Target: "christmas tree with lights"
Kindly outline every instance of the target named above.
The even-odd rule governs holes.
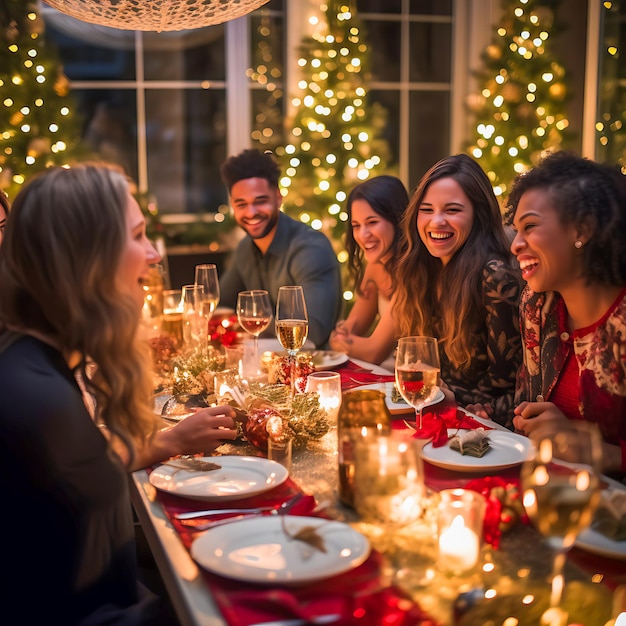
[[[483,85],[481,93],[470,99],[469,106],[475,116],[474,135],[467,149],[487,173],[497,196],[505,196],[514,178],[537,163],[546,152],[565,148],[569,135],[565,105],[568,95],[565,78],[565,69],[551,51],[552,37],[558,29],[555,15],[560,0],[502,0],[503,21],[494,28],[492,41],[483,54],[484,70],[478,74],[479,82]]]
[[[388,154],[387,142],[379,137],[387,118],[381,107],[367,103],[368,48],[363,39],[358,21],[346,0],[331,0],[320,7],[324,19],[312,24],[316,29],[313,35],[303,40],[298,63],[301,69],[300,91],[292,100],[296,115],[288,123],[287,144],[275,150],[284,175],[281,181],[285,212],[323,232],[338,243],[344,231],[346,215],[341,208],[351,188],[367,178],[384,172]]]
[[[12,199],[27,179],[35,173],[53,164],[66,164],[73,150],[79,142],[79,122],[75,117],[73,100],[70,94],[69,82],[64,74],[56,54],[45,41],[44,24],[36,2],[26,0],[3,0],[0,10],[0,91],[1,95],[0,114],[0,189],[5,190]]]
[[[622,167],[626,169],[626,88],[624,81],[623,61],[620,62],[620,44],[623,37],[625,12],[623,2],[602,2],[604,30],[601,61],[602,65],[602,78],[600,82],[599,113],[599,118],[596,122],[596,133],[598,144],[598,158],[609,163],[620,163]]]

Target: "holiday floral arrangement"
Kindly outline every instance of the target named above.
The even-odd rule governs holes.
[[[307,443],[321,439],[329,430],[330,426],[327,412],[320,406],[318,393],[305,392],[307,376],[315,370],[311,355],[304,353],[297,355],[295,366],[296,378],[296,393],[292,399],[290,380],[291,376],[291,363],[285,354],[269,353],[265,362],[269,383],[239,381],[236,370],[225,370],[225,356],[220,348],[210,346],[205,350],[181,352],[166,335],[153,339],[151,344],[157,373],[157,390],[171,393],[171,398],[165,402],[161,414],[176,419],[188,414],[192,410],[221,403],[231,405],[243,415],[244,419],[240,426],[240,437],[259,449],[266,451],[269,438],[292,438],[295,447],[305,447]],[[215,376],[217,372],[233,373],[223,379],[228,382],[225,389],[215,390]]]
[[[282,439],[291,438],[296,448],[305,446],[311,441],[319,440],[329,431],[330,425],[327,412],[320,406],[318,394],[311,392],[297,393],[292,399],[290,386],[283,384],[268,384],[252,383],[246,387],[240,387],[233,395],[238,397],[240,406],[247,415],[242,427],[242,433],[246,440],[259,449],[266,450],[268,438]]]

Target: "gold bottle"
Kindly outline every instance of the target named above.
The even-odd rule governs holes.
[[[391,415],[386,405],[384,391],[369,389],[353,389],[343,393],[338,419],[338,447],[339,481],[339,496],[341,501],[348,506],[354,507],[354,446],[356,439],[372,431],[387,435],[391,429]]]

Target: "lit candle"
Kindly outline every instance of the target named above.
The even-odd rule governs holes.
[[[479,542],[477,534],[472,530],[466,526],[463,516],[459,514],[455,516],[450,526],[441,532],[439,538],[439,555],[440,563],[445,569],[455,572],[461,572],[470,569],[475,566],[478,560],[479,550]]]

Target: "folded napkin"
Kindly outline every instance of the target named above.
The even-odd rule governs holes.
[[[316,617],[336,615],[335,623],[345,626],[371,624],[391,624],[399,626],[436,626],[436,622],[399,588],[394,586],[382,586],[380,581],[381,555],[373,551],[369,558],[360,566],[346,573],[308,585],[292,588],[272,586],[246,585],[206,573],[206,578],[214,598],[229,626],[244,626],[277,620],[297,618],[312,622]]]
[[[433,447],[441,447],[447,444],[449,438],[448,433],[448,429],[467,429],[471,430],[481,428],[488,430],[493,429],[479,422],[463,411],[454,406],[442,409],[440,408],[424,409],[422,415],[422,429],[408,425],[416,431],[412,437],[422,439],[432,439],[431,443]]]
[[[393,375],[381,375],[372,373],[372,371],[358,365],[351,361],[349,361],[335,370],[340,374],[342,391],[370,384],[381,383],[394,382],[395,378]]]

